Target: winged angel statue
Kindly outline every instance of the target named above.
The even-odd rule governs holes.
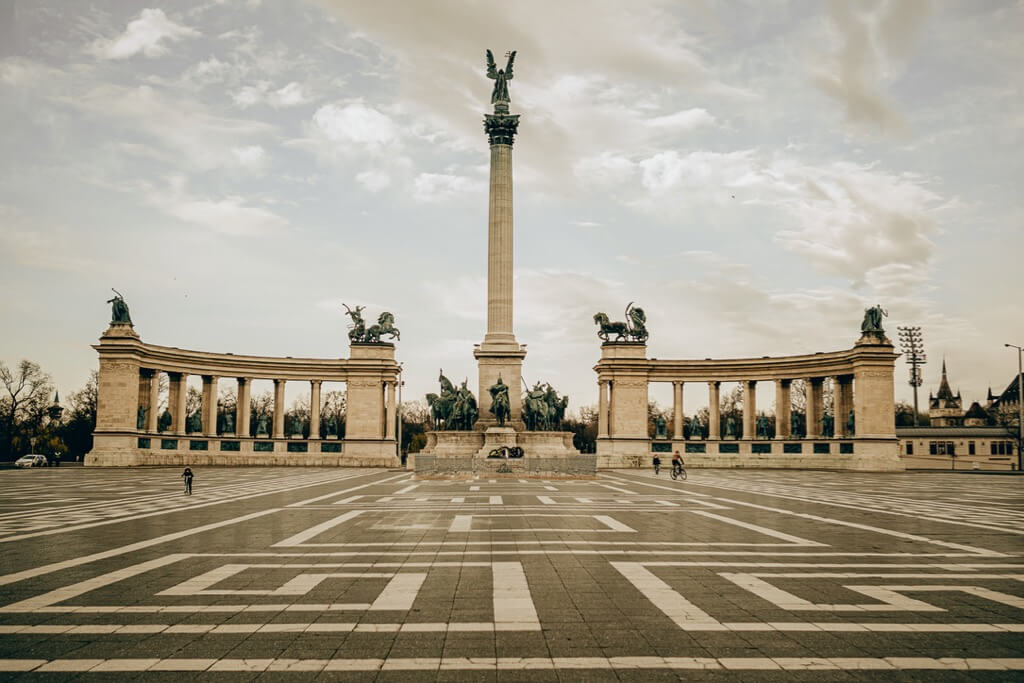
[[[487,77],[496,81],[492,92],[491,103],[496,104],[503,103],[508,104],[510,101],[507,82],[513,78],[513,63],[516,55],[516,51],[512,51],[506,54],[508,60],[505,69],[499,70],[496,65],[492,51],[488,49],[486,52],[487,62]]]

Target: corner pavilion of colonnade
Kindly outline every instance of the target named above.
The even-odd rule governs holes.
[[[299,465],[396,466],[396,391],[399,370],[392,343],[351,343],[349,359],[281,358],[209,353],[143,343],[130,322],[112,322],[95,347],[99,354],[98,406],[93,450],[86,456],[85,465],[105,466],[156,465]],[[321,433],[321,386],[323,382],[343,382],[347,385],[345,436]],[[285,388],[288,381],[309,384],[311,395],[308,438],[285,425]],[[254,378],[274,381],[273,416],[267,420],[266,433],[250,434],[250,392]],[[234,432],[218,428],[218,388],[222,380],[237,382],[237,408],[233,416]],[[199,431],[186,429],[186,380],[191,375],[203,377]],[[168,410],[171,420],[161,432],[157,410],[160,373],[169,376]]]
[[[731,359],[677,360],[647,359],[645,344],[632,342],[604,342],[601,358],[595,367],[599,385],[597,453],[600,468],[649,466],[652,453],[681,451],[688,467],[795,467],[881,471],[902,471],[895,430],[893,373],[897,354],[882,331],[864,333],[851,350],[793,356]],[[674,394],[671,431],[661,439],[648,437],[648,385],[652,382],[672,383]],[[709,413],[706,435],[692,436],[684,420],[683,388],[688,382],[707,385]],[[734,434],[721,434],[720,385],[724,382],[738,382],[743,387],[742,420]],[[791,434],[792,381],[806,381],[806,434]],[[770,437],[757,431],[758,400],[764,386],[775,393],[775,434]],[[834,380],[833,434],[823,434],[825,379],[830,377]]]

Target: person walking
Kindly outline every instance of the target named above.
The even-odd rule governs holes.
[[[660,457],[656,454],[654,454],[652,460],[653,465],[654,469],[656,475],[659,475],[660,471],[660,466],[661,462]]]
[[[185,491],[185,495],[192,495],[193,474],[192,470],[187,466],[181,476],[184,480]]]

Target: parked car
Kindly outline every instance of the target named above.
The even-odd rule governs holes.
[[[46,456],[39,454],[28,454],[15,461],[15,466],[24,468],[33,467],[45,467],[49,464]]]

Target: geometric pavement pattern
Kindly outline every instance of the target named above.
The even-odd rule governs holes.
[[[695,470],[684,483],[645,471],[613,471],[587,481],[488,479],[417,481],[408,472],[361,469],[197,468],[194,496],[183,496],[178,468],[99,470],[66,468],[6,472],[0,510],[0,667],[1,677],[88,674],[124,678],[279,677],[285,672],[373,680],[671,680],[726,676],[744,680],[818,678],[905,678],[909,680],[1013,680],[1024,668],[1024,562],[1022,480],[1018,476]]]

